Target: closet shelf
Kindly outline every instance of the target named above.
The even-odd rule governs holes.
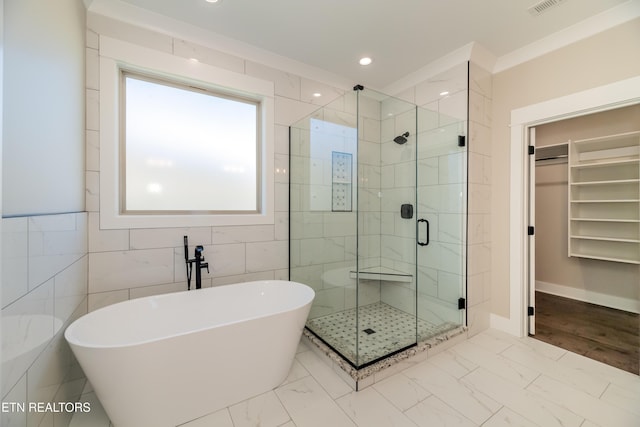
[[[636,158],[628,158],[630,159],[613,160],[607,161],[597,160],[589,162],[586,162],[579,164],[569,166],[573,169],[585,169],[603,167],[607,167],[627,165],[640,164],[640,159]]]
[[[575,252],[570,254],[570,256],[577,257],[600,260],[616,262],[620,262],[634,264],[640,264],[640,261],[636,259],[616,258],[604,256],[596,255],[592,255]]]
[[[573,217],[569,219],[572,221],[580,221],[599,222],[603,222],[624,223],[640,223],[640,219],[623,219],[601,218],[583,218]]]
[[[598,199],[590,200],[592,199],[584,200],[580,200],[574,199],[569,202],[574,203],[636,203],[640,202],[640,199],[614,199],[610,200],[606,199]]]
[[[622,184],[635,183],[640,183],[640,179],[622,179],[620,180],[595,181],[592,181],[572,182],[571,185],[575,186],[598,185]]]
[[[610,237],[592,236],[572,235],[570,237],[573,239],[596,240],[603,241],[619,242],[630,243],[640,243],[640,239],[617,238]]]
[[[568,182],[569,186],[568,241],[568,256],[636,264],[640,263],[640,131],[631,132],[573,141],[569,141],[569,155]]]

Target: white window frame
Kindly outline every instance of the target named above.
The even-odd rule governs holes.
[[[111,38],[100,36],[100,228],[107,229],[150,228],[237,225],[274,224],[274,88],[273,83],[233,72]],[[121,147],[119,118],[121,70],[161,77],[179,84],[189,84],[211,90],[254,100],[260,104],[260,133],[259,204],[257,213],[227,213],[163,214],[159,213],[137,214],[121,213],[120,170]]]

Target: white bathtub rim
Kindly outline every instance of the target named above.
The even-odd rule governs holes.
[[[311,305],[315,297],[315,291],[308,285],[298,282],[283,280],[259,280],[257,281],[243,282],[200,289],[199,292],[208,292],[216,289],[236,286],[263,283],[263,284],[274,283],[299,286],[303,288],[305,293],[305,298],[301,303],[289,306],[282,309],[271,311],[267,314],[253,316],[249,316],[229,321],[216,323],[215,325],[207,325],[177,333],[169,334],[144,340],[139,340],[133,343],[100,344],[83,342],[82,340],[73,334],[75,328],[74,325],[81,321],[84,317],[89,316],[95,313],[107,311],[117,305],[133,304],[135,302],[140,303],[140,300],[147,300],[171,298],[178,294],[182,294],[195,291],[184,291],[148,296],[120,302],[106,306],[88,313],[71,323],[66,329],[64,333],[65,339],[70,345],[82,348],[93,349],[108,349],[131,348],[198,333],[213,328],[220,328],[250,321],[262,318],[266,318],[297,310],[307,305]]]

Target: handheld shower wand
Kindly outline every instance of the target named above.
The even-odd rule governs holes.
[[[188,290],[190,290],[191,277],[192,269],[192,264],[189,260],[188,253],[188,236],[185,235],[183,239],[184,241],[184,252],[186,268]]]
[[[195,288],[200,290],[202,281],[201,269],[206,268],[209,274],[209,267],[208,262],[204,262],[205,260],[203,255],[204,247],[200,245],[196,246],[193,259],[189,259],[188,250],[188,237],[184,235],[184,249],[186,268],[187,278],[187,282],[188,290],[190,290],[191,281],[194,264],[196,269],[196,279]]]

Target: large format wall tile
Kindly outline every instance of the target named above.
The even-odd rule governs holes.
[[[48,215],[29,218],[29,287],[32,289],[53,276],[82,257],[87,251],[87,214],[63,214],[61,215]]]
[[[5,307],[28,293],[28,218],[8,218],[2,220],[2,305]]]
[[[174,248],[163,248],[129,251],[92,253],[89,256],[89,293],[100,292],[173,282],[174,272]]]

